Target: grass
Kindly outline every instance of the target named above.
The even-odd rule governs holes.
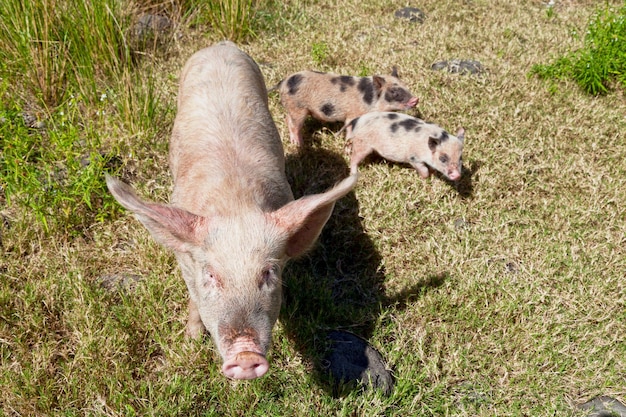
[[[618,84],[622,88],[626,87],[626,1],[620,8],[607,6],[597,10],[590,20],[584,36],[584,47],[559,58],[551,65],[535,64],[530,72],[544,79],[551,79],[570,78],[575,80],[583,90],[592,95],[606,94],[613,84]],[[549,18],[554,16],[553,7],[549,7]],[[575,30],[572,35],[578,36]]]
[[[319,69],[348,74],[389,73],[393,65],[421,102],[411,113],[451,130],[466,127],[465,175],[456,187],[437,176],[423,181],[411,168],[374,159],[363,165],[357,189],[339,202],[314,251],[289,265],[284,275],[284,304],[270,354],[271,369],[266,377],[252,382],[231,382],[219,373],[219,357],[210,340],[185,341],[186,291],[173,256],[153,242],[141,225],[113,202],[103,187],[103,171],[112,172],[136,186],[143,197],[165,202],[172,186],[167,167],[167,142],[176,108],[177,80],[184,61],[195,51],[223,37],[198,10],[172,4],[162,13],[180,17],[173,33],[151,48],[114,54],[85,45],[97,62],[112,58],[111,71],[49,71],[49,81],[40,86],[26,44],[16,43],[19,25],[4,18],[0,52],[0,130],[2,178],[0,200],[0,414],[48,416],[221,415],[522,416],[582,415],[574,406],[600,394],[626,401],[626,335],[625,250],[626,160],[624,90],[618,83],[601,96],[588,96],[573,79],[565,78],[547,92],[543,80],[526,76],[533,66],[584,47],[586,41],[570,35],[584,32],[597,13],[596,2],[556,2],[549,13],[544,2],[481,2],[423,1],[419,7],[427,14],[423,25],[396,20],[392,14],[405,3],[349,0],[340,6],[326,2],[256,3],[252,32],[241,45],[260,65],[269,87],[294,71]],[[328,330],[343,328],[365,337],[382,354],[397,379],[393,394],[346,389],[336,396],[318,366]],[[290,142],[278,96],[270,95],[270,107],[286,147],[288,177],[296,197],[323,190],[348,173],[342,139],[333,137],[335,127],[309,121],[305,128],[306,150],[298,151]],[[433,62],[452,59],[478,59],[487,70],[480,76],[464,76],[429,70]],[[55,61],[38,41],[43,68],[71,68],[76,62],[68,50]],[[133,17],[111,3],[120,12],[118,34],[126,34]],[[82,11],[63,14],[65,22],[80,21]],[[615,11],[623,2],[607,2]]]

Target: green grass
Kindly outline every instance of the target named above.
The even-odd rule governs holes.
[[[86,119],[81,127],[76,124],[81,118],[76,114],[81,103],[80,98],[70,98],[47,121],[47,129],[34,129],[25,125],[23,113],[19,108],[0,108],[0,117],[3,121],[0,131],[0,141],[3,151],[0,160],[0,175],[5,197],[10,205],[19,206],[33,214],[45,232],[58,229],[71,235],[75,233],[80,234],[95,221],[104,219],[116,209],[101,179],[105,169],[114,169],[115,151],[104,152],[100,150],[101,142],[95,127]]]
[[[175,113],[178,79],[183,63],[193,52],[223,38],[202,10],[183,3],[108,4],[115,18],[105,9],[92,9],[98,16],[85,16],[87,4],[67,11],[63,2],[22,5],[12,1],[0,10],[0,245],[0,415],[65,416],[320,416],[578,416],[575,406],[601,394],[626,402],[626,272],[626,185],[625,100],[620,82],[608,81],[606,93],[591,97],[569,77],[547,92],[543,80],[526,76],[531,67],[585,47],[586,40],[571,35],[586,32],[590,22],[606,23],[605,10],[621,11],[622,1],[603,3],[558,1],[550,10],[541,2],[477,1],[465,3],[427,0],[418,5],[427,14],[423,25],[400,21],[392,15],[404,2],[350,1],[345,3],[292,1],[282,4],[259,2],[241,33],[241,47],[258,61],[269,87],[296,70],[311,69],[358,75],[388,73],[394,65],[421,103],[410,112],[454,132],[461,125],[466,128],[465,175],[457,187],[436,176],[423,181],[412,169],[373,158],[362,166],[358,187],[339,202],[314,251],[287,266],[284,276],[284,303],[269,356],[271,368],[267,376],[257,381],[233,382],[220,375],[220,360],[211,340],[185,341],[186,291],[173,255],[157,245],[131,214],[121,210],[104,188],[103,172],[112,172],[135,186],[143,197],[166,202],[172,186],[167,163],[167,144]],[[331,134],[335,126],[308,121],[305,128],[306,150],[300,151],[287,141],[288,133],[278,96],[270,95],[270,107],[286,148],[288,178],[296,197],[324,190],[349,172],[342,139]],[[340,328],[362,335],[384,356],[397,381],[392,395],[344,388],[337,397],[320,367],[327,331]],[[128,42],[134,19],[142,10],[174,18],[174,29],[156,42],[144,45]],[[433,62],[452,59],[478,59],[487,70],[482,76],[464,76],[429,70]],[[84,31],[84,46],[58,41],[76,36]]]
[[[576,81],[584,91],[592,95],[605,94],[616,84],[622,89],[626,88],[626,1],[622,7],[609,7],[608,4],[603,8],[597,10],[591,18],[584,35],[584,46],[559,58],[552,64],[535,64],[531,70],[531,74],[535,74],[544,79],[555,79],[570,78]],[[550,12],[548,17],[553,17],[554,12]],[[553,7],[549,7],[548,11],[553,11]],[[575,30],[573,35],[578,36]]]

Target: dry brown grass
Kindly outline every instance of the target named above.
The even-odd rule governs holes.
[[[158,415],[372,415],[539,416],[575,414],[575,405],[602,393],[626,402],[626,235],[626,141],[626,102],[622,91],[595,99],[584,94],[571,82],[561,82],[551,94],[546,83],[527,76],[530,67],[581,46],[570,32],[582,32],[598,1],[557,1],[555,17],[548,18],[543,1],[423,1],[418,5],[428,16],[422,25],[397,20],[392,14],[405,2],[352,1],[289,2],[275,22],[278,32],[263,34],[241,47],[259,62],[269,87],[292,72],[310,68],[346,74],[388,73],[393,65],[421,102],[413,114],[452,130],[466,127],[465,176],[458,187],[436,176],[423,181],[412,169],[375,159],[362,166],[357,191],[340,202],[316,250],[286,271],[286,304],[275,334],[270,375],[258,382],[230,384],[220,375],[211,343],[184,342],[185,290],[172,256],[156,245],[130,215],[91,228],[84,239],[42,238],[22,222],[2,231],[3,246],[0,336],[3,393],[0,400],[5,415]],[[355,391],[335,399],[314,369],[325,329],[341,327],[366,336],[388,361],[398,382],[392,397]],[[307,122],[308,150],[300,152],[290,143],[279,98],[272,94],[269,104],[286,146],[288,174],[297,196],[323,189],[348,173],[342,140],[331,133],[340,127]],[[171,186],[164,153],[168,130],[166,122],[154,137],[126,136],[122,128],[117,139],[133,152],[123,157],[127,176],[145,197],[165,201]],[[175,106],[176,81],[184,60],[196,50],[217,40],[217,35],[187,30],[171,49],[169,59],[154,76],[170,109]],[[469,76],[431,71],[433,62],[455,58],[480,60],[486,70],[483,75]],[[99,287],[103,275],[134,274],[143,278],[132,290],[111,293]],[[321,60],[311,53],[314,44],[327,44],[327,56]],[[46,401],[32,397],[44,394],[57,397]]]

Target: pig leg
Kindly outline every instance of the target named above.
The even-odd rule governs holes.
[[[374,150],[373,148],[367,145],[361,140],[357,138],[352,138],[352,152],[350,166],[350,175],[357,173],[358,164]]]
[[[351,155],[352,153],[352,147],[353,143],[352,139],[348,139],[345,143],[344,146],[344,153],[347,155]]]
[[[201,319],[196,303],[190,299],[188,304],[189,308],[189,315],[188,320],[186,325],[186,329],[185,333],[187,337],[192,338],[197,338],[203,335],[206,329]]]
[[[430,171],[428,167],[423,162],[419,162],[411,161],[410,163],[417,171],[422,178],[428,178],[430,174]]]
[[[305,120],[308,115],[308,111],[305,109],[299,109],[294,112],[290,112],[286,117],[286,121],[288,126],[290,137],[290,142],[299,146],[303,146],[304,142],[302,135],[302,130]]]

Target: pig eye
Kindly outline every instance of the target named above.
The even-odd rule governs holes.
[[[213,273],[210,269],[210,268],[206,266],[203,268],[202,275],[202,286],[206,288],[210,287],[219,286],[220,284],[219,280],[218,279]]]
[[[449,160],[449,156],[444,154],[439,157],[440,162],[446,164]]]
[[[277,280],[277,267],[273,266],[272,266],[263,270],[261,277],[260,283],[260,287],[264,286],[265,285],[269,285],[267,286],[274,284]]]
[[[410,98],[410,94],[404,89],[400,87],[391,87],[385,94],[385,100],[389,102],[405,102]]]

